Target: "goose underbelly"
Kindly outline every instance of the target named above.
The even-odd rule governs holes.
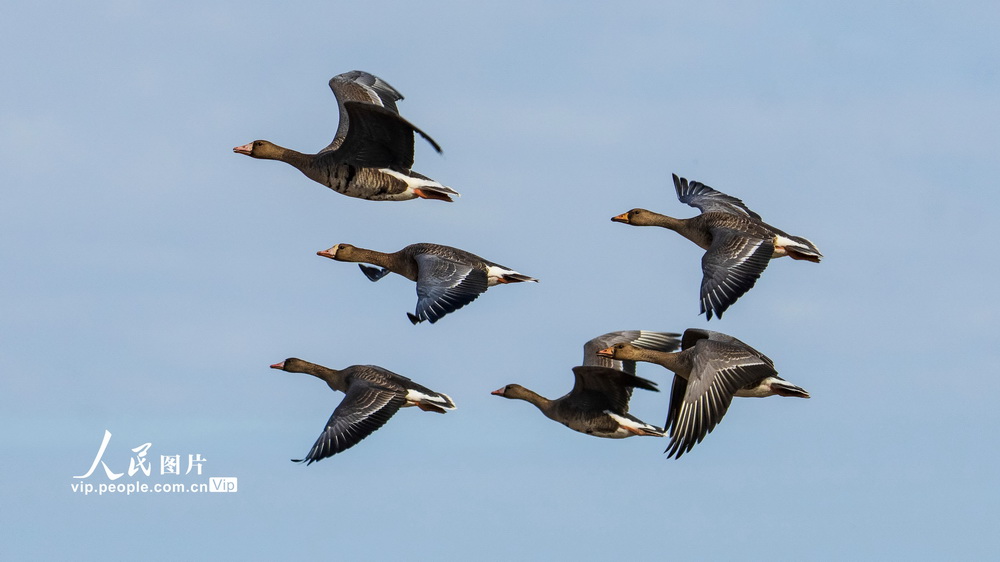
[[[620,439],[640,435],[663,436],[663,431],[630,416],[619,415],[606,410],[600,418],[594,418],[566,423],[567,427],[576,431],[601,438]]]
[[[563,422],[568,428],[581,433],[597,437],[617,439],[631,436],[636,434],[623,428],[609,416],[605,416],[601,419],[575,420],[567,422]]]
[[[405,180],[406,176],[392,170],[381,168],[358,168],[344,164],[328,167],[324,178],[320,182],[337,192],[347,196],[375,201],[386,200],[396,201],[413,199],[417,197]]]

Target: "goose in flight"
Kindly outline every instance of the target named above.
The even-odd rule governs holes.
[[[280,160],[293,166],[309,178],[347,196],[376,201],[397,201],[418,198],[452,201],[451,195],[459,195],[456,191],[412,170],[414,154],[414,133],[421,135],[437,152],[441,152],[439,145],[428,135],[399,115],[396,103],[404,97],[389,84],[374,75],[361,71],[352,71],[332,77],[329,84],[338,102],[339,124],[333,142],[314,155],[285,148],[266,140],[258,140],[233,148],[234,152],[260,159]]]
[[[713,315],[720,317],[739,298],[753,287],[771,259],[784,256],[818,263],[823,256],[813,243],[804,238],[790,235],[762,221],[761,217],[744,205],[741,200],[722,193],[702,183],[681,178],[674,174],[673,179],[678,200],[701,210],[701,214],[691,218],[680,219],[637,208],[613,217],[612,221],[638,226],[657,226],[674,230],[706,251],[702,259],[703,276],[700,293],[701,311],[710,321]]]

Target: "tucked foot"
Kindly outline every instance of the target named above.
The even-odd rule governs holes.
[[[417,197],[425,199],[439,200],[449,202],[453,202],[453,200],[448,193],[438,189],[423,187],[421,188],[414,188],[413,192]],[[453,194],[458,195],[457,192],[452,192]]]

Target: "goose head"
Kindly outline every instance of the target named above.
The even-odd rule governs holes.
[[[253,142],[233,148],[233,152],[250,156],[254,158],[263,159],[279,159],[282,149],[273,143],[265,140],[255,140]]]
[[[353,250],[355,250],[355,247],[349,244],[341,243],[335,245],[328,249],[317,252],[317,255],[340,261],[345,261]]]
[[[610,347],[602,349],[595,353],[599,356],[608,357],[617,360],[635,360],[639,348],[627,343],[619,343]]]
[[[664,216],[641,208],[636,208],[629,211],[613,217],[610,219],[614,222],[618,222],[638,226],[653,226],[658,224],[656,221]]]
[[[305,372],[311,364],[303,360],[294,357],[292,358],[288,358],[281,362],[271,365],[269,368],[281,370],[288,372]]]
[[[501,388],[491,392],[491,395],[499,396],[511,399],[516,399],[523,398],[527,393],[527,389],[521,385],[515,384],[509,384]]]

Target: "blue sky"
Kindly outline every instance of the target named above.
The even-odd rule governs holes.
[[[727,559],[988,558],[998,553],[997,359],[998,303],[990,282],[1000,274],[989,246],[999,199],[998,8],[990,3],[653,3],[308,3],[293,9],[268,3],[153,3],[120,1],[61,6],[17,4],[0,19],[0,182],[5,219],[1,222],[0,402],[3,558],[193,557],[381,559]],[[719,428],[679,462],[663,458],[666,439],[592,439],[549,421],[529,405],[490,397],[490,391],[515,381],[553,398],[567,392],[585,340],[614,329],[680,330],[703,326],[737,336],[772,357],[781,375],[811,392],[812,399],[736,400]],[[458,202],[370,203],[337,195],[282,164],[233,155],[231,147],[262,137],[307,152],[327,146],[338,118],[328,78],[354,68],[373,72],[405,94],[400,112],[442,144],[443,156],[418,141],[414,169],[462,192]],[[773,225],[814,241],[826,257],[821,264],[775,260],[755,287],[716,322],[697,315],[701,250],[672,232],[610,223],[610,217],[637,206],[684,218],[697,212],[675,200],[669,174],[694,178],[741,199]],[[372,285],[355,267],[314,255],[340,241],[389,252],[418,241],[454,245],[541,279],[541,283],[499,287],[434,325],[410,326],[414,286],[396,275]],[[453,397],[459,408],[443,417],[406,409],[357,447],[307,468],[288,461],[305,454],[340,397],[310,377],[267,368],[291,355],[333,367],[379,364]],[[104,458],[117,473],[126,469],[134,447],[150,442],[149,456],[202,454],[205,476],[239,478],[237,494],[82,495],[70,489],[91,463],[106,429],[113,434]],[[636,393],[631,411],[650,423],[663,423],[668,393]],[[639,374],[669,389],[668,372],[642,364]],[[108,482],[99,469],[87,481]]]

